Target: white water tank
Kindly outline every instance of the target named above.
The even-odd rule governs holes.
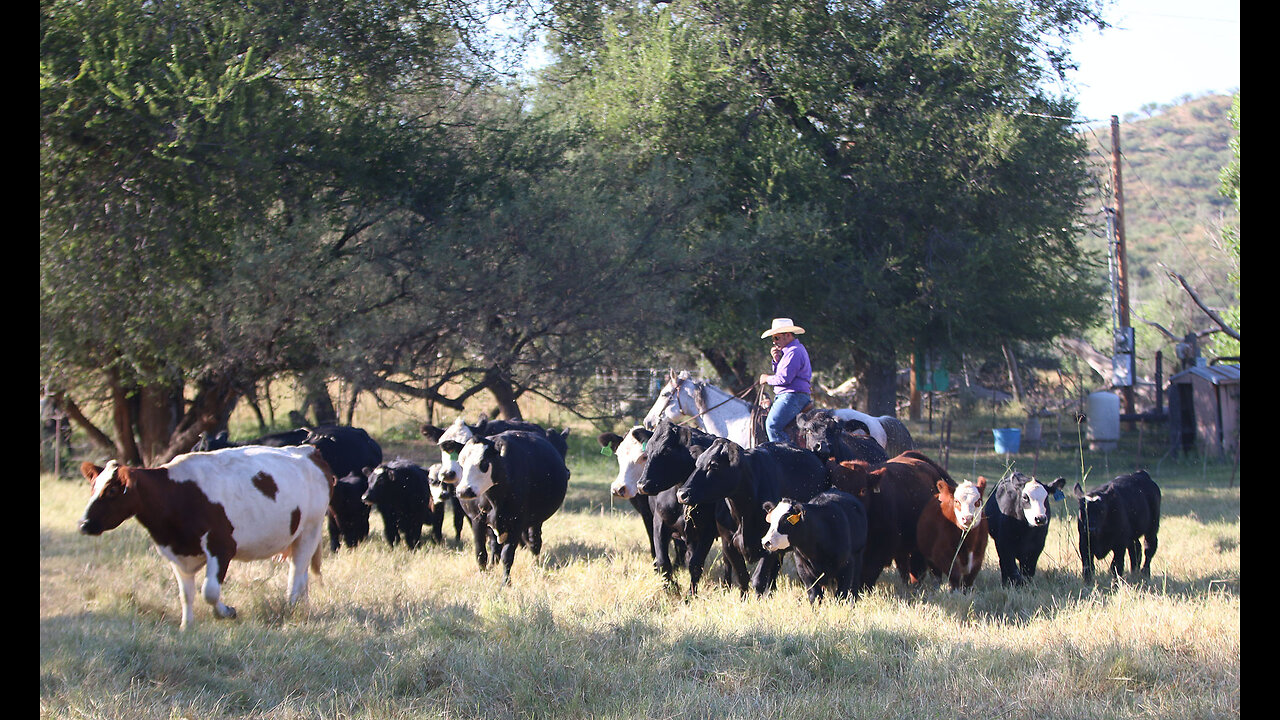
[[[1120,435],[1120,398],[1112,392],[1099,391],[1088,395],[1086,403],[1087,426],[1086,433],[1090,450],[1101,451],[1111,451],[1116,449]]]

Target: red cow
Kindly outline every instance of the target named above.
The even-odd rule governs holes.
[[[922,510],[934,500],[937,482],[955,485],[947,472],[919,451],[907,451],[879,465],[862,461],[827,461],[828,478],[833,486],[854,495],[866,505],[868,521],[867,542],[863,563],[862,587],[865,591],[874,585],[883,569],[892,562],[896,564],[902,580],[908,584],[917,582],[927,568],[927,562],[918,549],[916,538],[917,522]]]
[[[917,526],[917,543],[935,575],[948,577],[951,590],[971,588],[974,580],[982,565],[988,538],[987,520],[982,513],[982,497],[986,484],[986,477],[979,476],[977,484],[965,480],[953,489],[944,481],[937,481],[937,502],[928,504],[920,515]]]
[[[289,562],[289,603],[306,599],[309,567],[320,580],[323,529],[335,477],[315,446],[285,447],[248,446],[180,455],[164,465],[150,469],[123,467],[112,461],[102,468],[86,462],[81,465],[82,474],[92,483],[92,494],[78,527],[82,533],[95,536],[115,528],[132,516],[146,528],[161,555],[172,563],[178,582],[182,614],[180,628],[185,630],[192,622],[196,572],[205,567],[204,597],[219,618],[235,618],[236,609],[221,603],[221,589],[230,560],[260,560],[283,554]]]

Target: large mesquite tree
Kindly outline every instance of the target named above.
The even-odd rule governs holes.
[[[809,330],[806,340],[819,368],[852,370],[870,387],[869,410],[892,412],[894,368],[914,349],[992,348],[1009,339],[1046,339],[1089,318],[1100,297],[1097,267],[1074,243],[1086,182],[1082,145],[1071,131],[1072,101],[1048,96],[1043,83],[1067,66],[1065,39],[1082,24],[1099,22],[1094,3],[1064,1],[932,0],[773,3],[762,0],[677,0],[671,3],[559,3],[548,96],[593,130],[604,145],[710,168],[720,187],[688,249],[695,276],[683,296],[682,331],[733,384],[749,383],[765,361],[757,337],[772,316],[791,316]]]
[[[456,50],[467,29],[431,2],[222,2],[156,3],[133,0],[44,0],[41,4],[41,368],[43,385],[60,394],[64,407],[119,458],[130,463],[162,461],[189,447],[197,433],[224,421],[235,399],[261,378],[282,370],[305,371],[319,363],[357,310],[384,302],[382,285],[364,283],[380,225],[407,207],[424,216],[446,206],[466,176],[439,178],[440,169],[466,166],[440,127],[455,97],[465,94],[475,73]],[[87,399],[108,401],[113,421],[110,434],[89,424],[77,407]]]

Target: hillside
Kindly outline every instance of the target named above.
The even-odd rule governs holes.
[[[1131,306],[1141,341],[1143,335],[1142,320],[1157,322],[1177,334],[1207,327],[1210,323],[1190,305],[1184,292],[1170,281],[1165,268],[1184,275],[1209,304],[1219,309],[1233,302],[1234,290],[1226,278],[1232,264],[1219,245],[1222,226],[1238,223],[1238,214],[1230,200],[1219,193],[1219,171],[1232,159],[1228,141],[1234,133],[1229,116],[1232,97],[1225,95],[1208,95],[1165,106],[1153,106],[1148,114],[1131,114],[1121,119],[1119,130]],[[1089,208],[1100,227],[1085,239],[1086,246],[1106,252],[1105,215],[1100,208],[1113,204],[1110,177],[1112,139],[1109,122],[1081,131],[1090,147],[1097,183],[1096,202]],[[1140,361],[1162,348],[1168,357],[1171,346],[1153,347],[1164,340],[1149,333],[1149,342],[1139,349]]]

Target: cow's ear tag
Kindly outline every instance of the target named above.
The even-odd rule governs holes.
[[[1062,501],[1065,499],[1065,495],[1062,490],[1058,489],[1054,491],[1054,500],[1058,501]]]
[[[444,456],[447,461],[451,463],[455,461],[451,453],[446,452],[445,451]]]
[[[795,525],[803,518],[799,513],[790,515],[786,519],[791,525]]]
[[[608,445],[602,446],[600,453],[605,456],[612,456],[613,453],[611,448]]]

